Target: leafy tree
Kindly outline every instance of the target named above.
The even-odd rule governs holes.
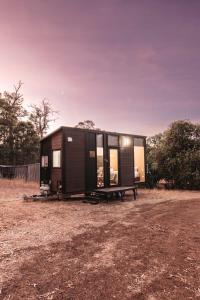
[[[172,123],[170,129],[166,133],[166,137],[164,145],[165,147],[165,151],[164,156],[166,160],[165,165],[166,163],[165,177],[174,181],[175,186],[181,188],[194,188],[194,181],[198,180],[197,176],[200,171],[200,147],[199,126],[197,126],[188,121],[179,121]],[[200,187],[200,176],[199,178],[199,189]]]
[[[78,128],[87,129],[91,129],[95,130],[96,129],[95,127],[95,123],[91,120],[86,120],[82,122],[80,122],[74,127]]]
[[[33,124],[29,121],[19,121],[17,125],[14,130],[14,152],[15,164],[25,164],[34,163],[38,162],[39,154],[39,146],[40,146],[39,142],[39,138],[36,132],[35,131]]]
[[[32,122],[36,132],[40,138],[43,138],[49,128],[50,123],[55,120],[54,115],[58,112],[53,110],[51,105],[48,100],[44,99],[41,103],[40,105],[31,105],[32,110],[29,118],[31,122]]]
[[[39,161],[39,138],[43,137],[49,127],[50,122],[53,121],[52,117],[55,112],[53,110],[49,102],[45,98],[39,106],[33,105],[32,110],[30,114],[23,108],[23,96],[21,93],[22,82],[19,81],[18,85],[14,87],[14,91],[10,93],[11,92],[4,92],[2,95],[0,92],[0,164],[24,164],[33,163]],[[30,119],[27,122],[27,117]]]
[[[23,82],[19,81],[18,85],[14,87],[14,92],[10,93],[6,91],[2,94],[0,94],[0,141],[1,145],[3,144],[6,149],[6,154],[7,160],[10,164],[14,163],[14,130],[17,125],[19,119],[25,116],[26,112],[22,106],[23,102],[23,97],[20,91]]]
[[[157,183],[162,177],[162,175],[160,167],[158,164],[158,158],[160,157],[161,153],[162,141],[164,137],[165,136],[161,133],[160,133],[156,135],[147,139],[146,151],[148,167],[147,178],[147,183],[150,188],[155,187]]]
[[[161,179],[164,179],[173,183],[174,187],[181,188],[200,189],[200,128],[199,124],[196,125],[188,121],[176,121],[171,124],[168,130],[165,131],[162,135],[154,137],[148,140],[148,153],[147,157],[150,168],[150,172],[154,172],[155,183],[156,182]]]

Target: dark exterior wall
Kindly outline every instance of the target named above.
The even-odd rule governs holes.
[[[130,147],[126,147],[120,148],[120,165],[121,175],[120,173],[121,184],[122,186],[126,186],[133,185],[134,179],[134,150],[132,146]]]
[[[71,129],[66,128],[68,129],[64,129],[64,146],[65,152],[64,150],[65,159],[64,166],[65,170],[64,175],[65,173],[64,183],[65,189],[65,193],[73,193],[84,192],[85,190],[85,183],[86,171],[85,164],[86,158],[85,147],[86,133],[87,132],[71,128]],[[72,138],[72,142],[68,142],[68,137]]]
[[[51,163],[51,189],[53,192],[57,192],[58,182],[62,182],[62,171],[63,165],[62,167],[62,162],[61,163],[61,168],[53,168],[53,166]],[[51,161],[52,159],[52,151],[55,150],[61,150],[61,160],[62,160],[62,155],[63,155],[62,151],[63,141],[63,131],[61,130],[57,132],[51,137]]]
[[[58,182],[62,182],[62,169],[60,168],[52,168],[51,177],[51,190],[54,192],[56,192],[58,188]]]
[[[95,189],[97,184],[97,172],[96,153],[96,134],[91,132],[87,132],[89,133],[86,133],[86,170],[85,174],[86,178],[86,190],[89,191]],[[93,155],[94,153],[94,157]]]
[[[40,160],[40,182],[43,181],[45,183],[49,183],[49,181],[51,178],[51,166],[52,162],[51,151],[51,137],[50,137],[46,139],[41,141],[40,146],[40,151],[41,155]],[[42,168],[41,165],[41,157],[44,156],[48,156],[48,167],[46,168]]]
[[[51,141],[51,149],[53,150],[57,150],[62,148],[62,139],[63,133],[61,129],[60,131],[59,131],[52,136]]]

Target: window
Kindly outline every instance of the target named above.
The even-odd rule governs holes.
[[[97,147],[103,147],[103,134],[97,134],[96,137],[96,141]]]
[[[137,147],[141,146],[139,147],[144,147],[144,142],[143,138],[134,138],[134,146],[139,146]]]
[[[103,187],[104,185],[104,157],[103,140],[103,134],[97,134],[96,138],[96,142],[97,148],[96,147],[97,159],[97,187]]]
[[[134,172],[135,182],[145,182],[145,168],[144,151],[144,140],[141,138],[135,138],[134,141]]]
[[[110,185],[118,185],[119,182],[118,177],[118,149],[109,149],[110,166]]]
[[[95,151],[89,151],[89,157],[91,158],[95,158],[96,156]]]
[[[120,141],[121,148],[122,147],[129,147],[133,146],[133,138],[129,136],[121,136]]]
[[[61,151],[59,150],[54,150],[53,153],[53,168],[60,168],[61,166]]]
[[[108,135],[108,146],[112,146],[117,147],[119,146],[119,140],[118,136],[114,135]]]
[[[41,166],[44,167],[48,167],[48,156],[42,156],[41,161]]]

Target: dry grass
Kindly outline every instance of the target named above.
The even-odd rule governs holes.
[[[24,194],[34,194],[39,192],[39,184],[38,184],[34,182],[25,182],[24,180],[18,179],[11,180],[7,179],[0,179],[0,199],[1,201],[5,200],[6,202],[18,198],[22,198]]]
[[[76,201],[25,202],[21,200],[23,194],[31,194],[38,193],[38,186],[33,183],[26,183],[19,181],[0,180],[0,298],[13,300],[20,299],[69,299],[77,300],[132,299],[145,300],[168,299],[200,299],[200,256],[199,252],[200,242],[199,236],[200,228],[200,193],[187,191],[139,190],[139,196],[137,201],[133,201],[132,194],[128,195],[125,202],[118,201],[107,204],[91,205]]]
[[[0,179],[0,187],[12,189],[16,188],[25,189],[27,188],[32,189],[38,189],[39,185],[38,183],[34,182],[27,182],[22,179],[13,179],[15,180],[11,179],[12,180],[8,179]]]

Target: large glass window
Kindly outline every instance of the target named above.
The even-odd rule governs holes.
[[[119,172],[118,171],[118,149],[109,149],[110,168],[110,185],[118,185],[119,181],[118,176]]]
[[[145,182],[145,159],[144,144],[144,140],[141,138],[135,138],[134,141],[134,172],[135,182]]]
[[[60,168],[61,166],[61,151],[59,150],[54,150],[53,153],[53,168]]]
[[[97,187],[103,187],[104,185],[104,157],[103,140],[103,134],[97,134],[96,138],[97,150],[96,148],[97,154]]]

